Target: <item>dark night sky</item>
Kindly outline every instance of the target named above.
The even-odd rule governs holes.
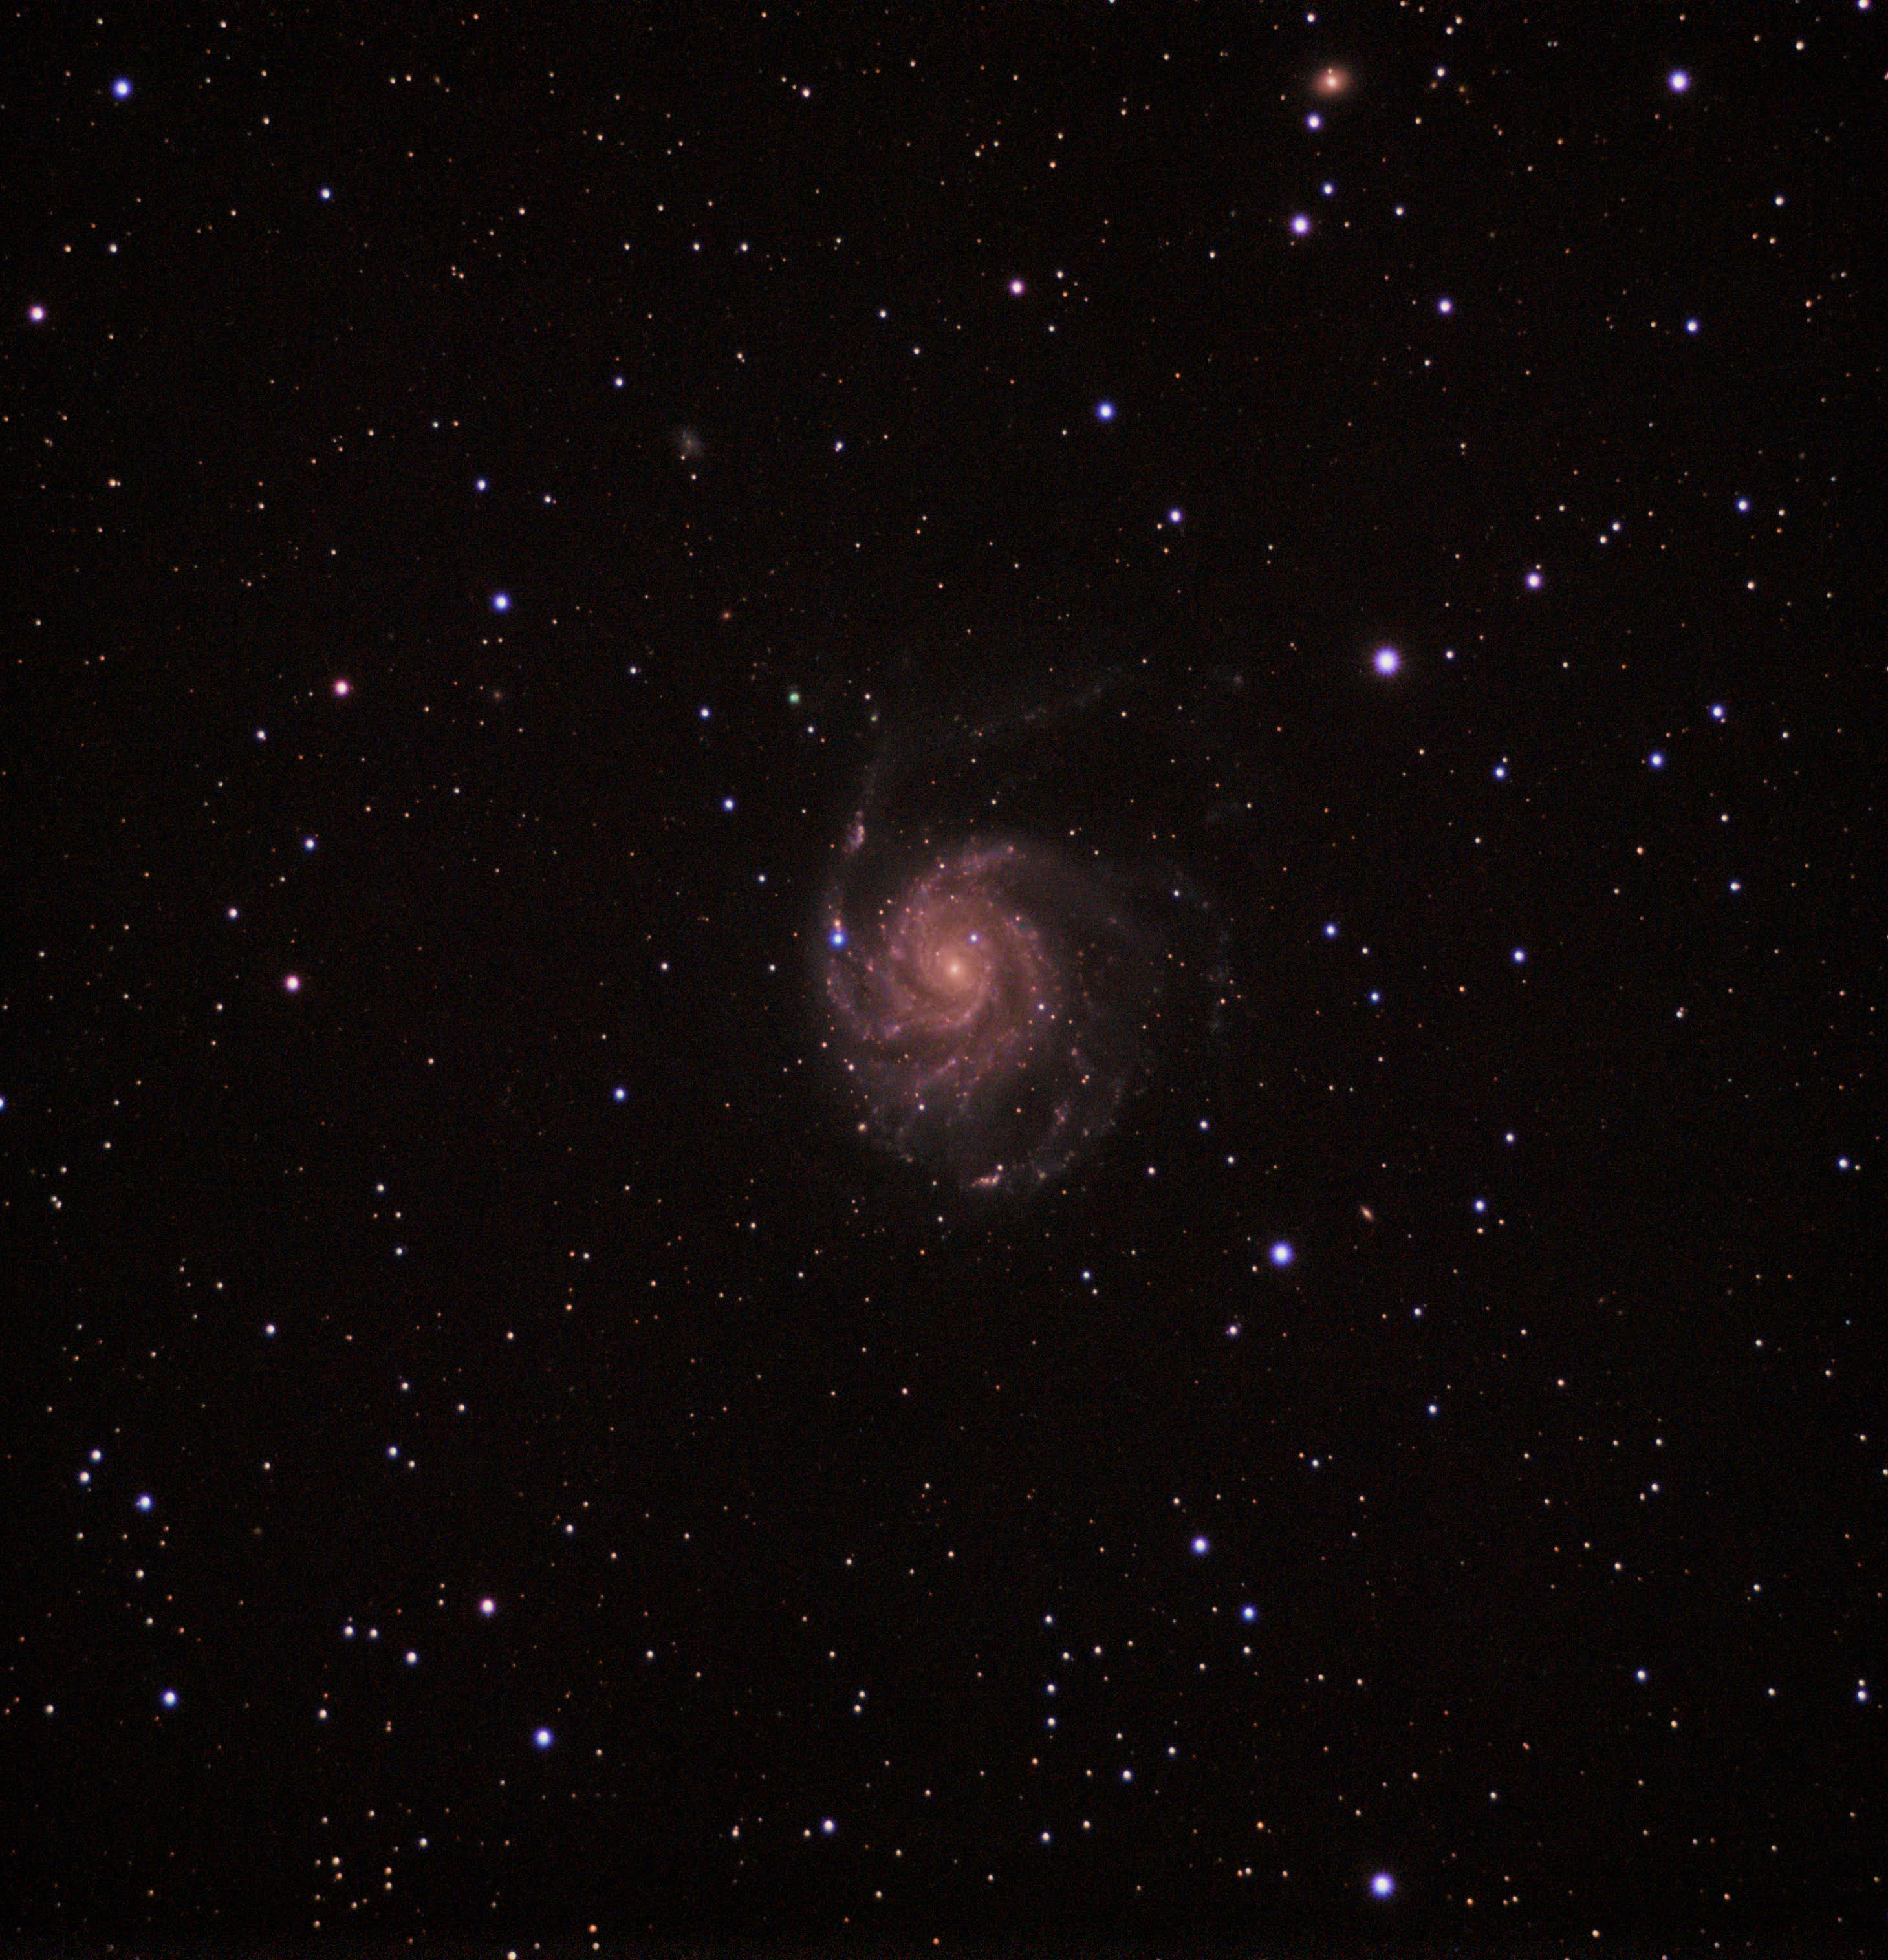
[[[1877,8],[1043,4],[1024,8],[46,9],[8,24],[0,372],[9,560],[0,750],[9,834],[0,999],[0,1265],[7,1287],[0,1594],[0,1931],[19,1941],[624,1953],[666,1940],[871,1952],[979,1950],[1871,1954],[1888,1943],[1880,1766],[1884,1450],[1877,1210],[1883,581],[1867,477],[1880,466],[1884,48]]]

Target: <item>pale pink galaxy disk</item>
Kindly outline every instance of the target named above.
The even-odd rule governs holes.
[[[827,899],[822,951],[829,1046],[864,1133],[893,1152],[973,1192],[1020,1192],[1059,1176],[1106,1132],[1137,1072],[1141,1020],[1151,1001],[1154,970],[1145,935],[1102,870],[1024,838],[969,838],[950,848],[874,862],[862,822],[852,829]]]

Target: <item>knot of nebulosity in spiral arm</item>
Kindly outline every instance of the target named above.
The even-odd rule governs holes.
[[[833,1047],[861,1112],[861,1128],[892,1150],[972,1191],[1025,1190],[1061,1174],[1108,1130],[1135,1073],[1152,971],[1141,934],[1100,871],[1025,840],[973,840],[866,886],[855,866],[831,895],[824,976]]]

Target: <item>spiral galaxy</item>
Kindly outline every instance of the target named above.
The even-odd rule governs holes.
[[[821,939],[826,1043],[863,1132],[899,1156],[973,1193],[1024,1192],[1062,1175],[1108,1131],[1139,1070],[1144,1018],[1153,1003],[1156,967],[1148,936],[1105,869],[1024,836],[970,836],[939,850],[875,845],[855,822],[827,895]]]

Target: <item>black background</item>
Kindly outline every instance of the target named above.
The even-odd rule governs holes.
[[[47,12],[9,27],[5,300],[7,932],[0,1038],[7,1379],[0,1901],[19,1937],[621,1949],[638,1940],[1238,1942],[1253,1950],[1877,1951],[1882,1436],[1874,1208],[1882,587],[1867,523],[1880,402],[1881,32],[1873,11],[1122,5]],[[925,786],[1184,886],[1228,985],[1176,987],[1145,1040],[1151,1079],[1094,1157],[1030,1203],[979,1208],[861,1144],[822,1068],[819,893],[864,795],[931,817]]]

